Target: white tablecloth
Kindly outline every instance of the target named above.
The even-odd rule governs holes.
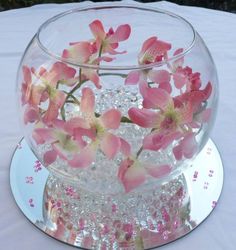
[[[235,134],[236,128],[236,14],[233,14],[201,8],[181,6],[167,2],[156,2],[148,5],[157,7],[174,12],[189,20],[204,39],[213,57],[217,67],[220,85],[220,99],[217,120],[211,135],[221,153],[225,170],[225,181],[222,195],[215,210],[206,221],[189,235],[162,248],[168,250],[183,250],[188,249],[195,250],[206,250],[210,249],[219,250],[236,250],[236,165],[236,138]],[[15,80],[17,68],[23,51],[41,23],[47,19],[61,12],[75,7],[88,5],[84,3],[58,5],[54,4],[40,5],[29,8],[0,12],[0,112],[1,116],[0,133],[0,250],[7,250],[40,250],[45,249],[54,250],[69,249],[73,248],[50,238],[38,230],[25,218],[16,205],[11,194],[9,183],[9,169],[11,158],[17,143],[22,136],[15,104]]]

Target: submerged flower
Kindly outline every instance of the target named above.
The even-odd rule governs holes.
[[[139,70],[131,71],[128,75],[125,81],[126,86],[127,85],[132,85],[144,83],[148,86],[147,82],[148,78],[151,82],[158,84],[158,87],[165,90],[170,93],[171,93],[172,89],[170,83],[171,76],[169,72],[166,70],[160,70],[148,69],[143,71]],[[149,64],[161,61],[167,56],[167,52],[171,49],[171,44],[165,42],[157,39],[157,37],[151,37],[144,42],[141,51],[138,56],[138,61],[139,65],[142,65]]]
[[[71,43],[69,48],[63,51],[62,57],[70,60],[76,63],[80,64],[95,65],[93,66],[99,65],[101,61],[111,62],[114,58],[109,57],[102,54],[107,53],[114,55],[115,54],[123,53],[126,51],[120,52],[115,51],[121,41],[128,39],[131,30],[129,24],[121,25],[115,31],[111,28],[107,33],[105,32],[102,23],[98,20],[94,20],[89,26],[95,38],[94,40],[90,41],[79,42]],[[88,68],[81,68],[80,71],[82,81],[86,80],[90,80],[98,88],[102,87],[98,72],[96,69]]]
[[[71,120],[67,122],[67,130],[71,131],[71,132],[77,140],[83,140],[84,135],[91,141],[68,163],[74,167],[86,167],[92,163],[95,159],[97,149],[100,148],[103,153],[110,159],[114,158],[114,157],[121,148],[127,147],[126,142],[122,139],[115,135],[110,132],[110,130],[114,130],[119,127],[121,118],[121,114],[119,110],[115,109],[111,109],[107,111],[97,118],[95,115],[95,97],[92,90],[86,87],[82,89],[82,96],[81,100],[80,109],[82,113],[82,117],[76,117]]]
[[[153,177],[156,178],[161,178],[170,173],[171,169],[170,165],[166,164],[162,165],[155,165],[146,163],[142,163],[133,157],[128,157],[122,161],[118,172],[118,177],[124,187],[126,192],[130,192],[130,191],[144,183],[148,175]]]
[[[153,63],[157,62],[162,61],[164,57],[167,53],[167,51],[171,49],[171,44],[168,43],[160,40],[156,37],[152,37],[148,39],[143,43],[141,51],[138,56],[138,61],[140,65]]]
[[[53,123],[53,127],[47,128],[43,127],[39,127],[35,128],[32,134],[32,136],[35,141],[38,145],[48,143],[46,144],[50,144],[51,148],[51,149],[45,152],[43,157],[44,163],[47,166],[51,164],[56,161],[57,157],[58,157],[64,160],[68,161],[68,157],[78,153],[79,151],[84,145],[79,141],[74,140],[72,135],[70,134],[64,129],[65,123],[66,122],[58,120]]]
[[[63,84],[69,86],[73,86],[77,80],[74,76],[75,76],[76,70],[70,67],[65,64],[60,62],[55,62],[52,66],[50,70],[48,71],[42,66],[37,73],[33,67],[31,70],[25,66],[23,67],[24,81],[22,85],[22,103],[23,105],[27,104],[25,111],[24,118],[25,123],[38,121],[40,117],[40,107],[41,103],[48,101],[48,108],[43,112],[43,116],[42,118],[45,123],[50,123],[57,118],[60,109],[64,103],[66,96],[64,92],[57,89],[58,84]],[[35,78],[33,83],[32,77]]]
[[[21,99],[22,105],[28,104],[32,106],[36,106],[39,104],[41,96],[40,92],[37,86],[33,85],[32,80],[32,76],[30,68],[26,66],[23,66],[22,70],[23,72],[23,79],[24,79],[22,84],[21,93],[22,94]]]
[[[182,133],[186,130],[185,126],[192,122],[193,115],[192,108],[190,103],[183,104],[182,106],[176,106],[174,101],[170,95],[165,91],[161,89],[157,88],[149,88],[146,93],[149,101],[148,106],[149,107],[157,109],[159,111],[150,110],[145,108],[141,109],[135,108],[131,108],[128,113],[131,120],[135,123],[142,127],[148,128],[152,128],[152,132],[144,138],[143,145],[144,149],[154,150],[158,150],[162,148],[165,148],[176,139],[178,139]]]
[[[201,86],[200,72],[193,72],[192,68],[188,66],[184,67],[183,68],[184,62],[184,57],[181,57],[177,59],[171,64],[168,64],[168,68],[170,69],[172,73],[173,79],[175,86],[178,89],[183,89],[181,88],[185,87],[185,92],[188,92],[194,90],[199,90]],[[173,55],[176,56],[181,55],[179,54],[183,53],[183,49],[181,48],[175,51]]]
[[[95,38],[95,42],[97,50],[101,53],[100,54],[104,53],[108,53],[112,55],[125,53],[125,51],[119,52],[115,50],[119,45],[119,42],[126,41],[129,37],[131,32],[131,28],[128,24],[120,25],[114,32],[113,28],[110,28],[108,32],[105,32],[103,25],[100,20],[96,20],[91,23],[90,24],[89,26]]]

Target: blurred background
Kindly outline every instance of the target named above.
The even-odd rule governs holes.
[[[194,6],[202,7],[220,10],[236,13],[236,0],[214,0],[216,1],[208,0],[169,0],[169,2],[171,2],[183,5]],[[79,2],[83,2],[83,0],[0,0],[0,11],[2,11],[16,8],[27,7],[37,4],[50,3],[62,3]],[[141,2],[145,3],[150,2],[159,2],[157,1],[141,0],[137,0],[137,2]],[[91,2],[103,2],[101,1],[97,1],[95,0]]]

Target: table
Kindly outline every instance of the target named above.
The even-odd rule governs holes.
[[[236,186],[236,170],[235,166],[236,158],[236,139],[235,134],[236,120],[236,14],[229,13],[201,8],[182,6],[164,1],[145,5],[157,7],[176,13],[190,21],[205,41],[214,59],[218,72],[220,87],[220,97],[217,120],[211,135],[221,153],[225,170],[225,182],[221,198],[216,208],[207,220],[189,235],[162,248],[168,250],[198,249],[205,250],[211,249],[218,250],[234,250],[236,243],[236,216],[235,212],[236,198],[235,192]],[[0,181],[1,185],[0,192],[0,249],[7,250],[36,250],[47,249],[51,250],[74,249],[47,236],[35,228],[24,216],[17,207],[11,194],[9,182],[9,169],[11,158],[17,143],[22,136],[15,101],[15,81],[18,64],[25,48],[41,23],[52,16],[72,8],[87,5],[88,2],[58,5],[56,4],[46,4],[15,10],[0,12],[0,101],[1,113],[0,138]],[[132,1],[122,1],[126,3]]]

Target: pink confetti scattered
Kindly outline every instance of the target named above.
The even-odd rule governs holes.
[[[193,181],[196,181],[198,176],[198,171],[195,171],[193,175]]]
[[[25,182],[28,184],[33,184],[34,182],[33,177],[31,176],[26,176],[25,178]]]
[[[208,175],[209,177],[213,177],[214,170],[209,170],[209,174]]]
[[[202,188],[207,189],[208,189],[209,183],[208,182],[204,182],[204,187]]]
[[[29,202],[30,207],[34,207],[35,206],[33,202],[33,199],[31,197],[28,202]]]
[[[38,172],[42,170],[42,165],[40,161],[38,160],[36,160],[34,164],[34,172]]]
[[[206,154],[207,153],[209,155],[211,155],[212,151],[212,148],[208,147],[207,150]]]
[[[217,201],[212,201],[212,208],[215,208],[217,204]]]

